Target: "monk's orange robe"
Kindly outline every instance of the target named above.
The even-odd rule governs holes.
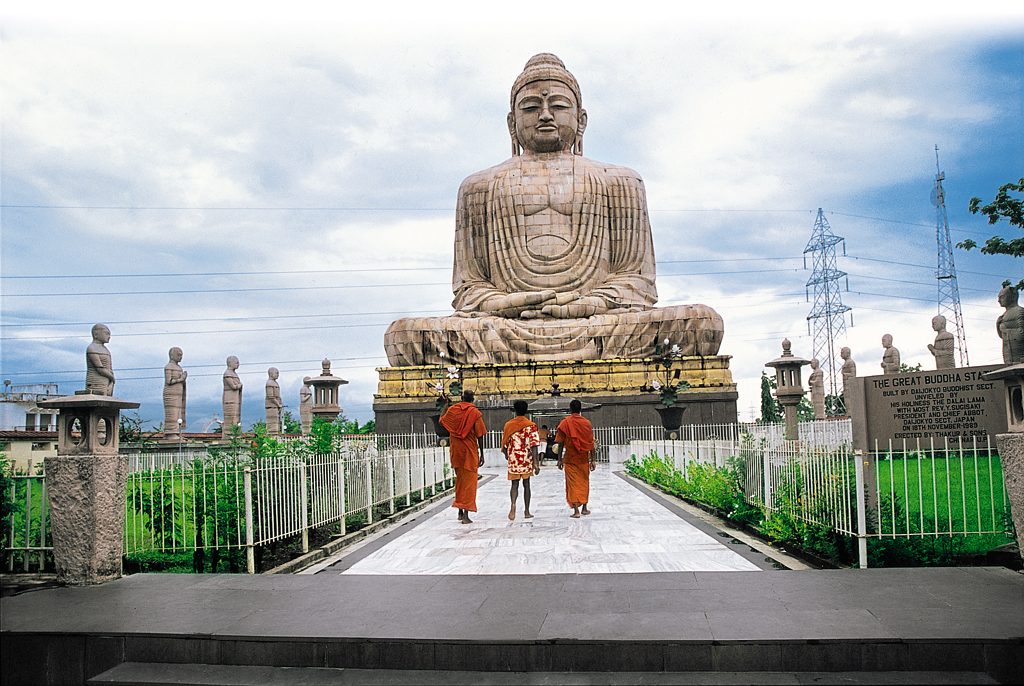
[[[476,497],[478,480],[479,458],[478,439],[487,433],[481,412],[470,402],[459,402],[449,407],[441,417],[440,422],[450,433],[450,462],[456,473],[455,498],[452,507],[477,512]]]
[[[589,503],[590,456],[595,447],[592,425],[590,421],[578,414],[573,414],[562,420],[557,429],[556,442],[563,446],[563,466],[566,483],[566,499],[569,507],[576,507]]]

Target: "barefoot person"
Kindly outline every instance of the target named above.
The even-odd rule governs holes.
[[[458,508],[458,520],[464,524],[472,523],[468,513],[477,511],[476,499],[479,466],[483,464],[481,440],[487,431],[481,412],[473,405],[474,393],[470,390],[465,390],[462,395],[462,401],[449,407],[441,417],[440,422],[450,433],[450,461],[456,473],[455,499],[452,506]]]
[[[570,415],[561,421],[557,428],[556,441],[560,446],[557,451],[557,467],[565,472],[566,494],[567,504],[574,509],[571,517],[578,518],[582,515],[589,515],[589,473],[596,468],[594,450],[595,446],[592,423],[581,415],[582,403],[575,399],[570,402]]]
[[[511,483],[510,492],[511,506],[508,517],[511,522],[515,519],[520,480],[523,485],[524,517],[528,519],[533,517],[530,511],[531,494],[530,487],[530,477],[539,472],[539,459],[537,446],[542,444],[536,424],[527,417],[528,403],[522,400],[518,400],[512,405],[516,416],[504,424],[502,444],[502,451],[508,462],[508,478]]]

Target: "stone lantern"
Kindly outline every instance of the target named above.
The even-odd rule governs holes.
[[[58,409],[58,455],[44,459],[55,563],[58,582],[75,585],[94,584],[118,578],[121,574],[127,466],[127,457],[118,454],[120,410],[138,408],[141,404],[82,391],[74,395],[41,402],[40,406]]]
[[[310,377],[308,383],[312,388],[313,395],[312,416],[332,423],[342,411],[338,401],[339,397],[338,390],[340,386],[348,383],[348,381],[336,376],[331,373],[331,362],[326,357],[322,362],[322,372],[320,376]]]
[[[785,414],[785,440],[798,440],[797,407],[805,392],[801,381],[801,367],[810,364],[810,360],[794,356],[791,351],[791,342],[785,338],[782,343],[783,352],[782,356],[766,363],[765,366],[775,368],[777,385],[776,392],[776,398],[783,407]]]

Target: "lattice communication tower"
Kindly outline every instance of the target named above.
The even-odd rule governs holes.
[[[938,146],[935,145],[937,175],[931,196],[931,203],[936,207],[937,277],[937,313],[946,317],[947,323],[952,323],[955,328],[955,345],[959,355],[960,366],[969,366],[969,362],[955,264],[942,183],[945,177],[939,165]]]
[[[842,303],[840,282],[843,281],[847,290],[846,273],[836,267],[836,246],[841,244],[845,255],[845,238],[833,234],[821,208],[819,208],[811,236],[804,251],[804,268],[807,269],[807,255],[811,253],[813,269],[812,274],[805,286],[808,301],[813,286],[813,305],[807,318],[809,335],[813,338],[813,357],[817,357],[827,382],[826,393],[838,397],[841,392],[836,379],[839,375],[836,348],[836,342],[844,337],[846,329],[846,313],[852,309]]]

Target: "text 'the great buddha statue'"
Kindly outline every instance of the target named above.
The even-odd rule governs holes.
[[[385,333],[385,347],[391,366],[451,363],[468,364],[651,357],[657,343],[668,339],[687,355],[717,355],[724,335],[723,318],[706,305],[678,305],[656,309],[655,260],[643,180],[633,170],[588,159],[581,155],[587,118],[577,81],[557,56],[545,53],[532,57],[512,87],[508,119],[513,156],[499,165],[471,175],[461,184],[457,201],[453,281],[455,314],[447,317],[419,317],[396,320]]]

